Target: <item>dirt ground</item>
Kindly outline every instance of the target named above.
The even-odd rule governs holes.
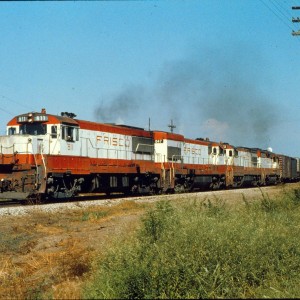
[[[125,199],[115,205],[104,205],[73,209],[64,208],[54,213],[36,210],[29,214],[18,216],[0,216],[0,299],[6,299],[10,298],[17,299],[39,299],[43,298],[68,299],[77,299],[82,298],[81,292],[83,284],[88,280],[92,274],[94,257],[104,254],[112,243],[120,241],[129,234],[135,231],[139,224],[142,214],[158,199],[181,201],[197,200],[202,201],[206,199],[224,201],[230,205],[244,204],[245,197],[249,201],[254,201],[264,197],[275,197],[283,193],[300,188],[300,183],[261,188],[219,191],[215,192],[206,192],[181,195],[168,195],[157,197],[142,197],[136,200]]]

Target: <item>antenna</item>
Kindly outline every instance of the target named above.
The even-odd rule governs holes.
[[[295,18],[293,16],[292,21],[294,23],[300,23],[300,19],[299,17]],[[300,36],[300,30],[296,31],[293,30],[292,33],[293,36]],[[300,8],[300,6],[293,6],[292,9],[295,10],[299,10]]]
[[[168,125],[169,129],[170,127],[171,133],[173,133],[173,129],[177,127],[173,124],[173,120],[171,118],[171,124]]]

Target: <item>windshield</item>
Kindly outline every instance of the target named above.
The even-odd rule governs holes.
[[[25,124],[20,126],[20,134],[38,135],[43,135],[47,133],[47,128],[45,124],[38,123],[35,123],[31,124]]]

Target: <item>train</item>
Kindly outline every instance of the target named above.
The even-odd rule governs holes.
[[[0,136],[0,199],[15,199],[21,201],[41,201],[47,199],[65,199],[75,197],[80,194],[103,193],[108,194],[119,193],[127,195],[173,193],[181,193],[195,191],[270,185],[299,180],[299,158],[274,153],[269,149],[252,148],[232,145],[228,143],[216,142],[206,138],[191,139],[177,133],[155,130],[148,130],[134,126],[95,122],[77,119],[74,113],[63,112],[59,115],[48,114],[44,108],[39,112],[31,112],[15,116],[6,125],[6,135]]]

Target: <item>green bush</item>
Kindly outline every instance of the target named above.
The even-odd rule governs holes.
[[[144,218],[141,228],[135,237],[126,243],[112,249],[105,259],[99,262],[94,281],[86,287],[84,297],[91,298],[130,298],[134,299],[151,298],[226,298],[299,297],[300,267],[300,228],[299,191],[279,199],[271,199],[263,194],[263,199],[252,204],[247,201],[244,209],[228,210],[225,204],[218,199],[208,199],[204,202],[190,201],[190,203],[176,206],[164,201],[158,203],[155,209],[149,211]]]

